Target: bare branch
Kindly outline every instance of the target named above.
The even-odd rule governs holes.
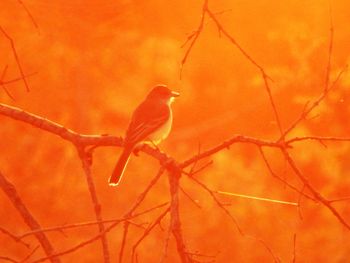
[[[161,220],[169,213],[170,209],[170,207],[168,207],[164,212],[160,214],[154,222],[145,230],[143,234],[134,245],[132,249],[132,262],[134,262],[134,259],[136,254],[136,250],[137,248],[140,244],[150,233],[153,229],[153,228],[159,224],[160,224]]]
[[[20,214],[27,225],[33,230],[42,228],[27,208],[18,194],[13,184],[7,180],[5,176],[0,172],[0,186],[9,199]],[[54,249],[51,243],[43,232],[39,232],[35,234],[35,236],[41,245],[46,254],[49,258],[52,263],[61,263],[60,259],[54,255]]]
[[[296,232],[293,236],[293,258],[292,263],[295,263],[296,261]]]
[[[332,83],[330,87],[324,90],[322,94],[308,107],[305,107],[300,115],[290,126],[290,127],[286,129],[280,138],[279,141],[284,140],[284,139],[293,129],[313,111],[325,98],[328,94],[330,90],[331,90],[335,87],[342,76],[346,71],[348,67],[347,64],[338,74],[334,81]]]
[[[97,235],[89,239],[78,244],[73,247],[60,252],[55,254],[51,256],[62,256],[76,251],[100,239],[102,234],[103,235],[110,231],[122,222],[136,217],[142,215],[151,211],[157,209],[166,205],[167,203],[165,204],[159,205],[136,214],[133,215],[129,214],[130,210],[125,214],[123,218],[115,222],[109,226],[105,228],[104,232],[100,233]],[[44,262],[51,258],[49,257],[44,257],[31,262],[33,263]],[[138,206],[139,204],[139,200],[141,199],[138,199],[133,207],[133,208]],[[140,198],[146,192],[144,192],[138,197]]]
[[[349,230],[350,230],[350,226],[345,220],[331,204],[328,200],[323,197],[310,183],[302,173],[296,165],[294,161],[291,157],[287,150],[283,149],[282,150],[282,151],[291,168],[292,168],[295,173],[303,183],[308,190],[313,194],[315,198],[321,202],[324,206],[328,208],[331,212],[339,221],[342,224]]]
[[[330,35],[328,53],[328,57],[326,69],[324,89],[324,92],[326,92],[329,86],[330,73],[331,69],[331,61],[333,50],[334,32],[334,27],[333,23],[332,12],[331,4],[329,1],[329,6],[330,24]]]
[[[122,240],[120,248],[119,257],[119,263],[122,263],[123,258],[124,250],[126,243],[127,236],[129,228],[129,224],[130,225],[128,221],[125,221],[124,224],[124,228],[123,233]]]
[[[216,193],[231,196],[238,197],[255,200],[260,201],[275,203],[281,204],[294,206],[298,206],[298,204],[294,202],[285,201],[281,200],[274,199],[262,197],[253,196],[251,195],[241,194],[217,190],[212,192]]]
[[[36,246],[28,255],[21,260],[21,262],[27,262],[30,257],[36,252],[39,247],[40,246]]]
[[[14,102],[15,99],[14,98],[7,89],[4,83],[3,84],[3,80],[6,74],[8,67],[8,66],[7,64],[4,68],[0,78],[0,84],[5,92]]]
[[[291,189],[295,191],[301,195],[313,201],[317,202],[317,200],[311,196],[306,194],[301,191],[296,187],[291,184],[276,174],[273,170],[269,162],[268,161],[266,156],[261,147],[259,147],[259,150],[264,161],[264,162],[268,169],[271,175],[275,178],[282,182]]]
[[[82,163],[83,168],[86,178],[90,194],[93,205],[96,218],[99,223],[98,225],[100,233],[104,233],[105,229],[105,228],[104,224],[100,221],[102,221],[101,206],[98,200],[97,194],[95,186],[91,172],[90,163],[85,152],[84,148],[80,147],[77,147],[78,152]],[[109,251],[107,238],[105,234],[101,234],[101,240],[103,252],[104,260],[105,263],[109,263],[110,261],[110,255]]]
[[[308,140],[312,140],[320,142],[328,141],[335,142],[350,142],[350,138],[334,137],[328,136],[322,137],[324,136],[304,136],[302,137],[295,137],[291,139],[286,141],[286,144],[291,144],[295,142],[300,142]]]
[[[178,253],[180,257],[182,263],[188,263],[193,262],[187,253],[187,250],[183,238],[181,223],[179,212],[179,199],[178,195],[179,189],[179,182],[181,175],[181,170],[176,167],[172,167],[174,168],[170,172],[169,170],[168,176],[170,188],[171,201],[170,212],[170,226],[169,226],[174,237],[176,242],[177,248]]]
[[[182,72],[183,68],[192,49],[202,31],[205,19],[206,9],[207,11],[208,0],[204,0],[204,4],[203,4],[201,17],[200,22],[198,27],[188,38],[185,44],[192,39],[188,48],[186,51],[184,56],[181,62],[180,77],[181,80]]]
[[[29,86],[26,80],[26,78],[20,62],[15,45],[13,40],[7,32],[0,26],[0,30],[5,37],[7,38],[10,43],[12,50],[12,52],[14,56],[19,70],[23,81],[27,91],[29,91]]]
[[[200,209],[202,208],[199,204],[198,200],[193,199],[180,185],[179,187],[180,191],[193,203],[196,207]]]
[[[0,227],[0,232],[1,232],[13,239],[16,242],[18,242],[23,245],[27,247],[28,248],[30,248],[30,245],[27,243],[26,243],[23,241],[18,237],[2,227]]]
[[[22,0],[17,0],[20,5],[22,5],[23,8],[27,14],[35,28],[39,31],[39,27],[34,17],[31,13],[27,7],[23,2]]]
[[[281,134],[283,134],[283,130],[279,115],[277,109],[276,105],[273,98],[270,86],[268,82],[270,80],[272,80],[267,74],[264,68],[253,59],[248,53],[236,40],[222,25],[218,20],[215,13],[210,10],[208,6],[208,0],[204,0],[204,3],[202,9],[202,13],[200,23],[198,27],[189,37],[186,43],[192,39],[189,48],[187,49],[181,64],[181,73],[184,65],[191,51],[199,36],[203,29],[205,15],[207,14],[213,21],[217,27],[220,35],[223,34],[242,54],[245,58],[259,70],[264,81],[264,85],[269,97],[270,102],[274,113],[277,124]]]
[[[211,195],[211,196],[215,202],[228,216],[232,221],[236,227],[239,233],[243,236],[245,235],[243,231],[239,225],[237,221],[227,208],[226,208],[224,204],[220,202],[218,198],[216,197],[215,192],[209,188],[203,183],[201,182],[197,179],[193,177],[188,177],[195,182]]]
[[[261,146],[277,148],[281,148],[286,147],[282,143],[263,140],[258,139],[250,137],[239,135],[237,135],[208,150],[196,155],[193,157],[183,162],[179,165],[182,169],[187,167],[188,166],[201,159],[205,158],[214,154],[224,149],[229,148],[232,144],[239,143],[247,143],[252,144],[257,146]]]
[[[93,221],[77,223],[63,225],[44,228],[43,228],[28,232],[18,236],[14,236],[14,238],[16,238],[20,240],[24,238],[25,237],[32,235],[39,232],[46,232],[61,231],[67,229],[77,228],[96,225],[101,223],[106,224],[118,222],[128,220],[136,217],[149,212],[155,209],[163,207],[167,204],[167,202],[147,210],[145,212],[134,214],[132,217],[128,218],[123,218],[113,219],[98,221]],[[0,230],[1,232],[1,227]]]
[[[0,256],[0,259],[6,261],[17,263],[20,262],[16,260],[9,257],[4,256]]]

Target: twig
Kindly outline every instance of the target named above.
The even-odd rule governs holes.
[[[120,248],[119,257],[119,263],[122,263],[123,258],[124,250],[126,243],[127,236],[129,228],[129,223],[130,222],[126,221],[124,223],[124,228],[123,233],[122,240]]]
[[[192,39],[191,43],[186,51],[181,64],[181,72],[184,64],[185,64],[190,53],[200,34],[203,30],[204,21],[206,13],[211,18],[217,27],[220,35],[223,34],[242,54],[245,58],[259,70],[264,81],[265,88],[268,94],[270,102],[272,106],[276,121],[281,134],[283,134],[283,130],[279,115],[277,109],[277,108],[272,95],[271,89],[268,82],[271,78],[267,74],[264,68],[253,59],[251,55],[250,56],[246,50],[241,46],[231,34],[229,34],[216,17],[216,14],[209,9],[208,4],[208,0],[204,0],[204,3],[202,9],[202,13],[200,22],[198,27],[188,38],[187,42]],[[180,72],[180,78],[182,77]]]
[[[5,176],[0,172],[0,186],[9,199],[20,214],[27,225],[33,230],[42,228],[27,208],[18,194],[13,184],[7,180]],[[60,259],[54,255],[54,249],[45,234],[41,232],[37,232],[35,236],[41,245],[49,260],[53,263],[61,263]]]
[[[0,232],[1,232],[13,239],[14,241],[18,242],[23,245],[27,247],[28,248],[30,248],[30,245],[27,243],[23,241],[18,237],[15,235],[11,233],[7,230],[2,227],[0,227]]]
[[[168,176],[170,188],[171,201],[170,212],[170,226],[169,226],[174,237],[176,242],[177,248],[178,253],[182,263],[188,263],[192,261],[188,254],[187,255],[187,250],[184,242],[183,237],[179,212],[179,199],[178,195],[179,187],[179,182],[181,175],[181,171],[178,167],[173,167],[173,169],[169,171]]]
[[[7,38],[10,43],[12,50],[12,52],[14,56],[19,70],[23,81],[27,91],[30,91],[28,83],[27,83],[25,75],[20,62],[13,40],[7,32],[0,26],[0,30],[5,37]]]
[[[91,170],[89,162],[84,148],[78,146],[77,148],[82,164],[83,168],[86,178],[91,198],[94,208],[95,215],[98,222],[99,222],[98,226],[99,230],[100,233],[104,233],[105,229],[105,227],[103,223],[101,223],[102,219],[101,209],[101,205],[99,203],[95,186],[91,172]],[[110,261],[110,255],[109,251],[107,238],[105,234],[101,234],[101,240],[104,259],[104,263],[109,263]]]
[[[185,44],[192,39],[188,48],[186,51],[184,56],[181,62],[180,77],[181,80],[183,68],[192,49],[202,31],[205,19],[206,9],[207,11],[208,0],[204,0],[204,4],[203,4],[200,22],[198,27],[188,38]]]
[[[152,179],[150,183],[143,192],[143,193],[140,194],[135,204],[129,210],[125,215],[130,217],[145,198],[148,193],[153,187],[162,175],[164,173],[165,167],[163,166],[161,166],[156,176]],[[120,258],[120,260],[122,259],[125,243],[122,243],[119,254]],[[125,238],[126,240],[127,231],[124,231]],[[132,256],[132,259],[134,259],[134,256]],[[124,241],[124,236],[123,239]]]
[[[202,208],[199,204],[198,200],[194,200],[180,185],[179,187],[180,191],[191,201],[194,205],[200,209]]]
[[[197,179],[193,177],[188,177],[191,179],[201,186],[204,189],[211,195],[213,199],[216,203],[229,217],[232,221],[236,227],[238,231],[243,237],[255,240],[262,244],[274,258],[275,263],[278,263],[282,261],[277,257],[273,251],[265,241],[260,238],[250,235],[247,234],[242,230],[237,221],[230,212],[217,198],[215,194],[215,191],[212,190],[204,184]]]
[[[119,219],[114,219],[98,221],[92,221],[88,222],[76,223],[58,226],[43,228],[28,232],[23,234],[19,236],[14,236],[14,238],[16,238],[20,240],[24,238],[25,237],[32,235],[39,232],[44,232],[61,231],[67,229],[77,228],[82,227],[97,225],[101,223],[106,224],[113,223],[125,220],[129,220],[128,219],[124,219],[118,218]],[[168,203],[163,203],[162,205],[155,207],[157,208],[165,206]],[[136,213],[135,215],[130,218],[132,218],[136,217]],[[132,221],[128,223],[132,224]]]
[[[3,80],[6,74],[8,67],[8,66],[7,64],[4,68],[0,78],[0,84],[5,92],[13,101],[15,100],[13,96],[11,94],[7,89],[4,83],[3,84]]]
[[[329,86],[329,82],[331,69],[331,61],[333,50],[334,32],[334,27],[333,23],[332,10],[330,0],[329,2],[329,6],[330,24],[330,35],[328,52],[328,56],[326,70],[325,77],[324,92],[326,92]]]
[[[292,263],[295,263],[296,261],[296,232],[293,236],[293,258]]]
[[[239,197],[249,199],[255,200],[268,202],[282,204],[294,206],[298,206],[298,204],[294,202],[285,201],[281,200],[267,198],[254,196],[242,194],[235,193],[223,191],[216,190],[218,191],[212,191],[215,193],[231,196]]]
[[[20,5],[22,5],[23,8],[27,14],[35,28],[39,31],[39,27],[34,17],[26,6],[23,2],[22,0],[17,0]]]
[[[293,129],[313,111],[325,98],[329,92],[331,90],[335,87],[342,76],[346,71],[348,67],[348,65],[346,65],[338,74],[334,81],[332,83],[330,87],[324,90],[322,94],[308,107],[307,108],[308,104],[304,108],[300,115],[284,132],[280,138],[279,141],[284,140],[284,139]]]
[[[273,258],[275,263],[281,263],[281,259],[277,256],[275,254],[271,247],[262,239],[251,235],[245,235],[245,237],[252,239],[259,242],[261,244],[265,247],[265,248],[270,254]]]
[[[226,148],[229,148],[232,144],[239,143],[245,143],[252,144],[258,146],[262,146],[276,148],[281,148],[285,147],[285,145],[279,142],[275,142],[257,139],[255,138],[239,135],[235,135],[235,136],[228,140],[223,142],[216,146],[208,150],[194,156],[182,162],[179,166],[182,169],[187,167],[197,161],[212,155]]]
[[[350,197],[341,197],[343,198],[338,198],[329,200],[330,203],[336,202],[349,201],[350,199]]]
[[[287,150],[283,149],[282,150],[282,151],[291,168],[292,168],[295,173],[303,183],[308,190],[313,194],[316,199],[320,201],[323,205],[329,209],[334,216],[338,219],[341,224],[349,230],[350,230],[350,226],[338,212],[331,204],[331,203],[322,196],[309,182],[304,176],[297,166],[296,165],[294,161],[291,157]]]
[[[22,121],[35,127],[51,133],[57,135],[63,139],[81,147],[92,146],[117,146],[121,147],[123,144],[123,140],[121,137],[106,135],[88,135],[80,134],[61,125],[57,123],[47,119],[31,113],[25,111],[19,108],[0,103],[0,114],[16,120]],[[155,149],[147,145],[142,147],[142,151],[150,155],[159,160],[161,164],[165,164],[169,161],[169,157],[157,149]]]
[[[168,249],[170,240],[171,232],[171,225],[169,224],[165,239],[163,250],[163,252],[160,258],[160,263],[164,263],[166,259],[168,253]]]
[[[20,262],[16,260],[6,256],[0,256],[0,259],[6,261],[17,263],[18,263]]]
[[[23,258],[20,262],[25,263],[23,262],[27,262],[28,259],[36,252],[39,247],[40,246],[36,246],[27,256]]]
[[[28,78],[37,74],[39,73],[37,72],[32,72],[34,73],[29,73],[23,76],[24,77],[19,77],[5,81],[2,81],[1,84],[11,84],[19,81],[23,79],[24,78]]]
[[[195,182],[200,186],[206,191],[208,192],[215,202],[229,217],[232,221],[236,227],[239,233],[243,236],[245,235],[243,231],[239,225],[237,221],[227,208],[220,202],[216,196],[214,191],[209,188],[203,183],[201,182],[197,179],[193,177],[188,177]]]
[[[194,176],[195,174],[199,173],[214,163],[213,162],[212,160],[208,162],[196,170],[192,169],[193,165],[191,168],[190,172],[187,172],[189,173],[183,171],[183,173],[190,176]],[[195,163],[197,163],[198,160],[197,159]]]
[[[273,98],[270,86],[269,85],[268,80],[272,80],[271,79],[266,73],[265,69],[252,58],[252,56],[247,53],[240,44],[236,41],[234,37],[226,31],[226,30],[218,20],[215,15],[211,10],[207,9],[208,14],[212,19],[216,25],[219,31],[220,32],[229,39],[229,40],[243,55],[247,60],[257,68],[258,68],[261,74],[264,81],[265,88],[268,94],[271,105],[281,134],[283,134],[283,130],[279,115],[277,109],[276,105]]]
[[[312,140],[320,142],[326,141],[341,142],[350,142],[350,138],[334,137],[328,136],[330,137],[324,136],[304,136],[302,137],[295,137],[291,139],[286,141],[286,144],[291,144],[295,142],[301,142],[307,140]]]
[[[136,214],[132,215],[129,214],[129,212],[125,214],[123,218],[115,222],[109,226],[105,228],[104,232],[100,233],[97,235],[72,247],[63,251],[62,251],[51,256],[62,256],[76,251],[83,247],[92,243],[100,239],[102,234],[103,235],[109,232],[110,231],[122,222],[126,220],[128,220],[144,214],[164,206],[169,203],[164,203],[166,204],[159,205]],[[49,259],[51,257],[44,257],[31,262],[34,263],[43,262]],[[139,199],[137,201],[133,207],[139,203]]]
[[[264,152],[263,151],[262,147],[258,147],[259,151],[263,159],[265,164],[269,171],[272,176],[282,182],[291,189],[295,191],[301,195],[313,201],[317,202],[317,200],[311,196],[304,193],[281,177],[276,174],[273,170],[269,162],[268,161],[266,156]]]
[[[144,239],[149,235],[153,228],[159,224],[160,224],[161,220],[169,213],[170,209],[170,207],[168,207],[164,212],[160,214],[154,222],[145,230],[143,234],[137,241],[133,246],[132,250],[132,254],[131,259],[132,257],[132,262],[134,262],[134,259],[136,254],[136,250],[137,248]]]

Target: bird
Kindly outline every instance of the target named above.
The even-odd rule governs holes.
[[[179,93],[171,90],[165,85],[156,85],[148,94],[143,102],[134,110],[127,130],[125,136],[123,144],[123,149],[118,161],[109,180],[109,186],[117,186],[120,182],[132,152],[146,144],[152,145],[156,147],[162,141],[167,138],[171,130],[173,118],[172,113],[171,105],[175,97],[179,97]]]

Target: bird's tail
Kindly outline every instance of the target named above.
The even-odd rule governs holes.
[[[123,175],[124,171],[129,159],[133,149],[128,147],[125,147],[114,169],[113,173],[109,179],[109,185],[112,186],[117,186],[120,182]]]

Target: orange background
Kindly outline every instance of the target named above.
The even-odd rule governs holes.
[[[131,1],[93,0],[85,1],[31,0],[25,2],[40,27],[36,30],[25,11],[17,1],[2,0],[0,4],[0,24],[14,40],[25,73],[39,72],[28,79],[31,91],[26,93],[22,81],[6,86],[17,101],[12,101],[4,92],[0,92],[1,102],[16,106],[59,123],[80,133],[123,135],[131,113],[155,83],[163,83],[182,94],[173,105],[174,119],[173,129],[168,139],[160,145],[161,149],[179,161],[185,160],[195,154],[200,143],[202,149],[207,149],[236,134],[240,134],[265,139],[278,139],[279,132],[260,74],[226,38],[220,37],[214,24],[207,18],[204,29],[185,64],[180,80],[180,62],[186,50],[180,47],[198,25],[203,1]],[[301,1],[209,1],[211,11],[230,10],[217,16],[224,26],[254,59],[262,65],[274,81],[271,85],[283,126],[287,127],[300,113],[305,103],[321,94],[325,75],[329,38],[329,16],[328,1],[313,0]],[[79,158],[73,146],[57,137],[23,123],[1,116],[0,145],[2,150],[1,171],[13,182],[27,206],[44,227],[94,220],[93,209]],[[297,234],[296,251],[297,262],[350,262],[350,234],[323,205],[302,200],[302,220],[295,207],[221,196],[221,200],[232,204],[229,209],[245,232],[264,240],[284,262],[291,262],[293,255],[293,235]],[[183,187],[203,208],[198,210],[184,195],[180,195],[182,224],[187,247],[206,255],[216,255],[217,262],[272,262],[271,256],[261,243],[242,237],[230,220],[216,205],[206,192],[185,177],[180,181]],[[239,144],[210,157],[215,162],[196,177],[212,189],[290,201],[297,201],[299,195],[271,177],[255,146]],[[121,151],[117,147],[98,148],[94,155],[93,172],[104,218],[118,218],[128,209],[157,171],[158,162],[144,154],[131,160],[122,183],[118,188],[110,188],[106,182]],[[330,199],[349,195],[350,180],[349,173],[350,143],[327,143],[327,148],[316,142],[297,143],[291,153],[302,171],[318,190]],[[299,125],[290,136],[315,135],[349,137],[349,88],[350,78],[347,73],[340,81],[338,86],[311,115],[311,119]],[[349,28],[350,6],[347,0],[332,1],[332,10],[335,32],[331,75],[332,81],[349,60],[350,33]],[[163,250],[166,232],[158,227],[139,247],[139,262],[157,262]],[[50,233],[49,237],[58,252],[96,235],[97,226],[65,231],[66,237],[59,233]],[[14,233],[23,233],[29,230],[5,195],[0,193],[0,225]],[[62,262],[102,262],[100,242],[96,242],[62,258]],[[265,150],[276,173],[301,188],[302,186],[277,150]],[[0,68],[10,65],[5,79],[17,78],[19,73],[8,41],[0,34]],[[30,251],[0,233],[0,255],[21,259]],[[144,204],[143,209],[169,200],[168,179],[164,175]],[[117,227],[108,236],[112,257],[117,259],[123,227]],[[132,244],[142,235],[142,230],[133,227],[129,235],[126,257],[127,263]],[[348,202],[339,202],[334,206],[350,223],[350,208]],[[178,262],[174,240],[171,239],[168,262]],[[152,222],[158,214],[154,212],[134,221],[139,223]],[[31,259],[42,257],[42,251],[37,251]],[[38,243],[34,238],[27,238],[27,242]],[[166,229],[168,218],[162,223]]]

